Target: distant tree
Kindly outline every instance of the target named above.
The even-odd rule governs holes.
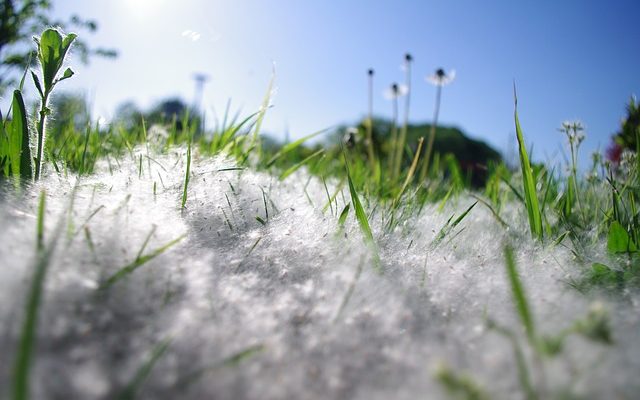
[[[184,128],[183,125],[184,120],[186,117],[190,130],[191,128],[196,136],[202,133],[200,130],[202,121],[199,115],[191,110],[184,101],[178,98],[168,98],[155,105],[149,112],[145,114],[145,120],[150,124],[155,123],[164,124],[171,123],[175,120],[177,130],[181,131]]]
[[[631,97],[626,108],[627,115],[622,121],[620,130],[615,135],[615,142],[624,148],[636,151],[637,147],[638,136],[640,136],[640,104],[635,97]]]
[[[182,131],[185,118],[187,118],[188,126],[196,136],[202,134],[201,130],[201,125],[202,121],[199,115],[195,114],[182,99],[175,97],[171,97],[163,100],[157,103],[147,111],[143,111],[132,101],[128,101],[121,104],[117,107],[113,121],[124,129],[129,130],[140,125],[143,118],[148,128],[154,124],[169,125],[175,122],[177,131]]]
[[[33,36],[41,33],[46,27],[57,26],[66,31],[76,28],[94,32],[98,27],[96,22],[92,20],[86,20],[76,15],[71,16],[68,21],[53,20],[49,15],[52,5],[51,0],[0,0],[0,96],[8,88],[16,84],[18,71],[23,71],[27,67],[30,57],[34,52],[34,47],[31,42]],[[91,55],[110,57],[118,56],[114,49],[105,49],[101,48],[91,49],[85,41],[77,39],[74,44],[74,53],[78,55],[82,62],[87,63]],[[33,56],[30,61],[35,64],[37,58]]]
[[[90,116],[86,98],[81,94],[70,92],[61,92],[53,96],[50,107],[53,112],[50,122],[47,129],[49,137],[55,137],[61,134],[63,129],[72,128],[77,132],[83,132],[90,122]]]
[[[127,131],[132,129],[136,126],[140,124],[141,118],[143,117],[143,113],[134,101],[127,101],[120,104],[116,109],[113,120],[112,122],[120,126]]]

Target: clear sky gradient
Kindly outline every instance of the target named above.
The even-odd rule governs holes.
[[[72,61],[78,75],[63,84],[69,90],[85,90],[94,105],[94,113],[109,118],[119,103],[131,99],[143,108],[174,94],[191,103],[194,95],[193,72],[204,72],[212,77],[205,87],[203,107],[222,113],[228,99],[232,99],[232,111],[241,108],[245,116],[259,108],[275,61],[277,93],[263,128],[281,139],[287,127],[294,138],[337,124],[354,122],[366,114],[367,106],[367,68],[376,70],[374,108],[376,115],[390,116],[391,106],[381,93],[394,81],[402,82],[405,76],[400,68],[406,51],[415,58],[411,118],[415,123],[431,120],[436,90],[423,79],[439,67],[456,70],[456,81],[444,88],[440,123],[454,125],[504,151],[514,130],[512,84],[517,83],[521,121],[528,142],[534,146],[535,159],[560,161],[559,149],[564,148],[564,139],[557,129],[565,119],[580,119],[587,127],[583,154],[608,145],[611,134],[617,130],[629,97],[640,92],[640,1],[552,0],[531,1],[423,0],[335,0],[313,1],[289,0],[54,0],[54,14],[63,17],[74,13],[99,21],[98,33],[85,37],[93,45],[117,48],[121,55],[115,60],[94,59],[88,67]]]

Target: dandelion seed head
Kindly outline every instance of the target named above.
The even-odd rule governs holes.
[[[439,86],[446,86],[454,80],[456,75],[456,71],[452,70],[447,73],[444,69],[438,68],[433,74],[426,77],[426,81],[434,85]]]
[[[409,91],[408,85],[393,83],[383,94],[386,99],[391,100],[407,95]]]

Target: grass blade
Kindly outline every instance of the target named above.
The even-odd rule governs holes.
[[[514,257],[513,250],[508,244],[504,249],[505,259],[505,263],[508,277],[513,297],[518,315],[523,325],[524,325],[527,337],[532,344],[535,344],[535,328],[529,305],[526,298],[523,286],[518,274]]]
[[[279,179],[282,180],[286,179],[286,178],[292,174],[302,166],[311,160],[324,152],[324,149],[320,149],[294,165],[286,170],[280,175]]]
[[[50,260],[50,257],[54,247],[54,243],[47,249],[45,249],[44,240],[44,226],[45,192],[42,192],[40,196],[37,218],[37,259],[33,278],[27,298],[27,302],[25,312],[25,318],[22,327],[13,373],[13,400],[25,400],[29,398],[29,388],[30,374],[37,329],[39,309],[44,290],[44,283]]]
[[[344,157],[351,199],[351,204],[353,204],[355,215],[361,229],[361,230],[365,237],[365,242],[373,249],[374,264],[377,271],[381,273],[383,272],[377,247],[368,220],[368,218],[361,203],[350,174],[348,163],[346,156],[343,152]]]
[[[170,340],[164,340],[155,346],[150,356],[137,371],[131,382],[130,382],[120,394],[119,399],[124,400],[132,400],[136,398],[136,395],[142,385],[151,372],[153,368],[158,361],[165,353],[171,342]]]
[[[137,257],[133,262],[123,267],[107,279],[103,284],[99,286],[98,290],[103,290],[107,289],[120,280],[133,272],[146,263],[159,255],[186,237],[186,234],[185,234],[152,251],[152,252],[145,255]]]
[[[266,167],[267,168],[271,167],[279,158],[288,153],[296,149],[303,144],[308,140],[326,131],[328,129],[323,129],[313,133],[309,135],[303,137],[293,142],[289,143],[285,145],[267,162]]]
[[[525,143],[518,116],[517,107],[517,97],[514,83],[514,98],[515,106],[514,117],[522,172],[523,176],[523,180],[525,203],[528,215],[530,228],[532,236],[540,240],[543,238],[542,216],[537,197],[536,186]]]
[[[190,140],[188,144],[187,155],[187,160],[185,177],[184,184],[182,199],[181,204],[181,209],[184,209],[186,204],[187,198],[188,185],[189,183],[190,177],[191,155],[191,142]]]

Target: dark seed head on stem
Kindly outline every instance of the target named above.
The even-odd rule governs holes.
[[[369,70],[368,68],[368,74],[369,76],[373,76],[374,74],[374,69],[370,68]]]

